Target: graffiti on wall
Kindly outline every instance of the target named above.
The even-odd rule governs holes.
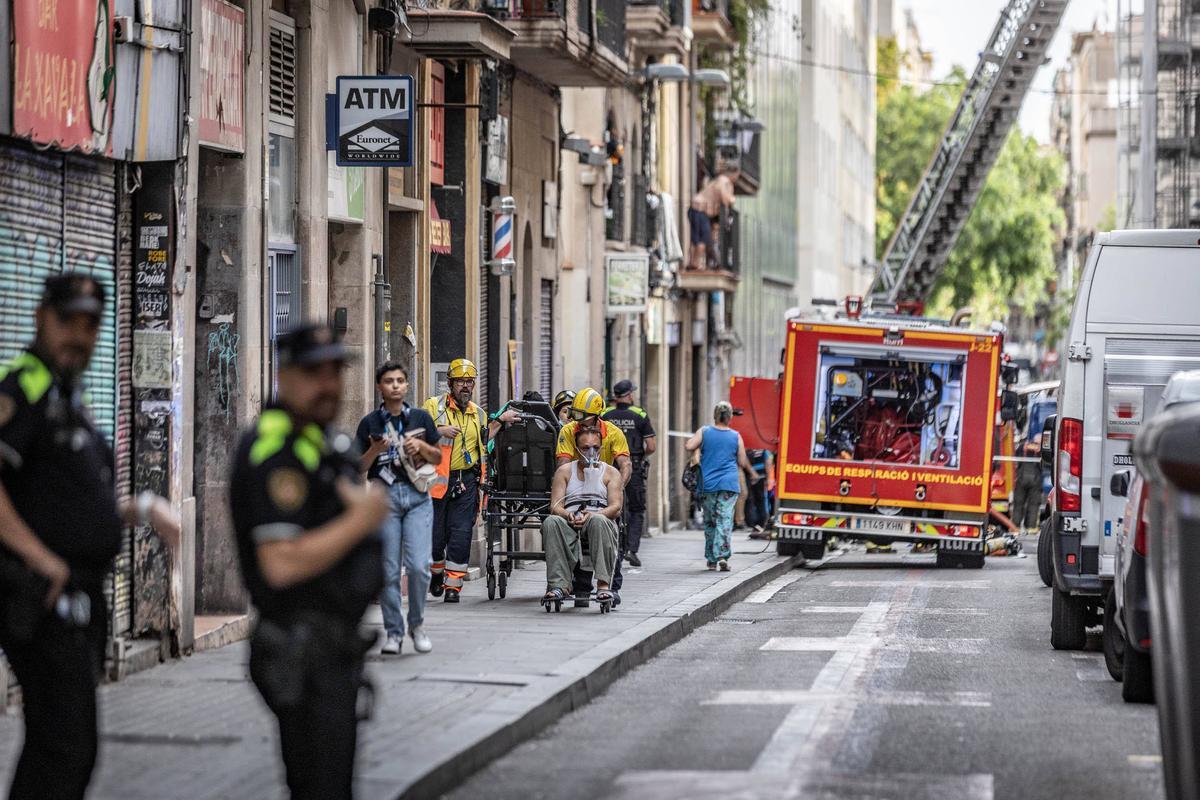
[[[241,338],[232,328],[230,323],[224,321],[208,336],[207,357],[207,365],[213,376],[217,400],[228,422],[232,408],[232,402],[240,388],[240,382],[238,366],[238,346]]]

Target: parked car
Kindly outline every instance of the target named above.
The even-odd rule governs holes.
[[[1114,580],[1116,533],[1127,499],[1111,492],[1113,475],[1131,468],[1130,446],[1141,425],[1146,410],[1156,408],[1168,378],[1176,372],[1195,367],[1200,350],[1200,308],[1194,300],[1200,293],[1200,247],[1195,230],[1119,231],[1098,235],[1083,269],[1064,346],[1056,430],[1053,437],[1055,457],[1051,528],[1054,568],[1051,610],[1051,644],[1055,649],[1078,650],[1086,645],[1086,628],[1099,623],[1103,605]]]
[[[1104,651],[1106,664],[1113,679],[1123,682],[1123,698],[1129,702],[1154,702],[1150,648],[1152,639],[1150,626],[1146,568],[1146,543],[1148,524],[1146,509],[1147,484],[1140,474],[1131,468],[1113,474],[1111,490],[1115,495],[1128,497],[1117,535],[1113,587],[1106,600],[1104,620]],[[1175,373],[1164,388],[1160,413],[1200,401],[1200,370]]]
[[[1191,402],[1154,417],[1139,436],[1135,446],[1136,466],[1146,482],[1146,543],[1150,625],[1155,656],[1152,660],[1166,791],[1169,800],[1197,800],[1200,796],[1200,623],[1200,528],[1200,402]]]

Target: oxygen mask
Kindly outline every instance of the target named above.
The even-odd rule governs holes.
[[[596,446],[591,446],[580,449],[580,454],[585,464],[585,468],[594,468],[599,466],[600,447]]]

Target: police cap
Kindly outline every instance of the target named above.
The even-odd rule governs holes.
[[[279,336],[276,341],[279,368],[310,366],[327,362],[343,363],[347,361],[347,355],[344,347],[330,327],[326,325],[312,323],[306,324],[302,323],[299,327]]]
[[[46,278],[41,303],[41,307],[52,308],[62,317],[80,313],[88,314],[98,317],[102,316],[105,299],[104,287],[92,277],[79,272],[66,272]]]

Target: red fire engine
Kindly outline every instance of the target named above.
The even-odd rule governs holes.
[[[993,487],[993,442],[999,418],[1002,334],[969,330],[913,316],[858,316],[855,306],[846,304],[851,314],[834,319],[801,317],[788,320],[783,374],[777,379],[733,378],[730,399],[737,412],[734,423],[749,447],[777,451],[778,551],[786,555],[801,553],[808,559],[823,558],[827,538],[863,539],[880,544],[896,541],[936,543],[938,565],[983,566],[984,536]]]

